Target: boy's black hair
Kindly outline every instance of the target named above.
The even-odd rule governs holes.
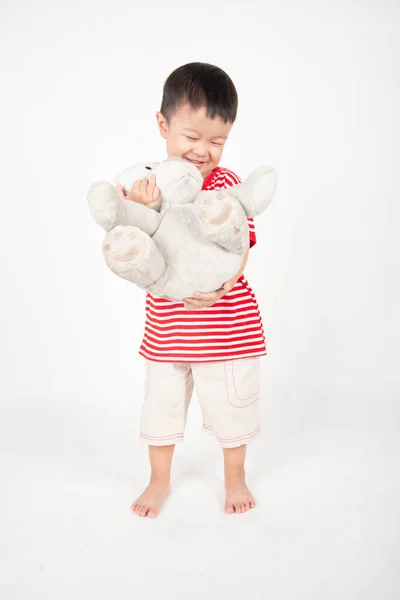
[[[206,63],[194,62],[182,66],[173,71],[164,83],[162,103],[160,111],[168,121],[183,102],[187,102],[194,110],[205,106],[207,117],[212,118],[219,117],[226,123],[235,121],[237,115],[238,99],[237,91],[230,77],[219,67]]]

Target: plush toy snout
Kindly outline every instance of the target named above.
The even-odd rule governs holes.
[[[157,185],[160,189],[163,200],[170,204],[185,204],[194,201],[201,190],[203,182],[202,176],[197,168],[189,162],[177,157],[171,157],[160,163],[155,172]]]

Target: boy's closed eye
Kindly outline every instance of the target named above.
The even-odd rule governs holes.
[[[187,139],[191,141],[198,141],[198,139],[197,138],[193,138],[189,136],[186,136]],[[222,143],[212,142],[212,146],[213,145],[217,147],[223,146],[222,145]]]

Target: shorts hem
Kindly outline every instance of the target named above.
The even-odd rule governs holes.
[[[171,436],[158,437],[152,436],[147,435],[141,432],[140,435],[140,440],[144,443],[149,446],[164,446],[175,445],[179,443],[184,443],[184,436],[180,434],[175,435]]]
[[[219,438],[213,428],[209,426],[203,425],[203,429],[208,435],[216,437],[218,442],[221,447],[226,448],[235,448],[240,446],[245,445],[261,436],[261,428],[259,425],[253,432],[234,438]]]

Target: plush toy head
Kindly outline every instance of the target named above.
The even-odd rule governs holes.
[[[134,182],[140,179],[149,179],[152,175],[156,176],[157,187],[160,189],[162,200],[168,204],[185,204],[194,201],[202,187],[203,180],[198,170],[194,165],[179,158],[171,158],[167,159],[160,163],[145,163],[133,166],[121,172],[116,178],[116,183],[120,183],[126,192],[129,192]],[[153,202],[148,206],[152,207]]]

